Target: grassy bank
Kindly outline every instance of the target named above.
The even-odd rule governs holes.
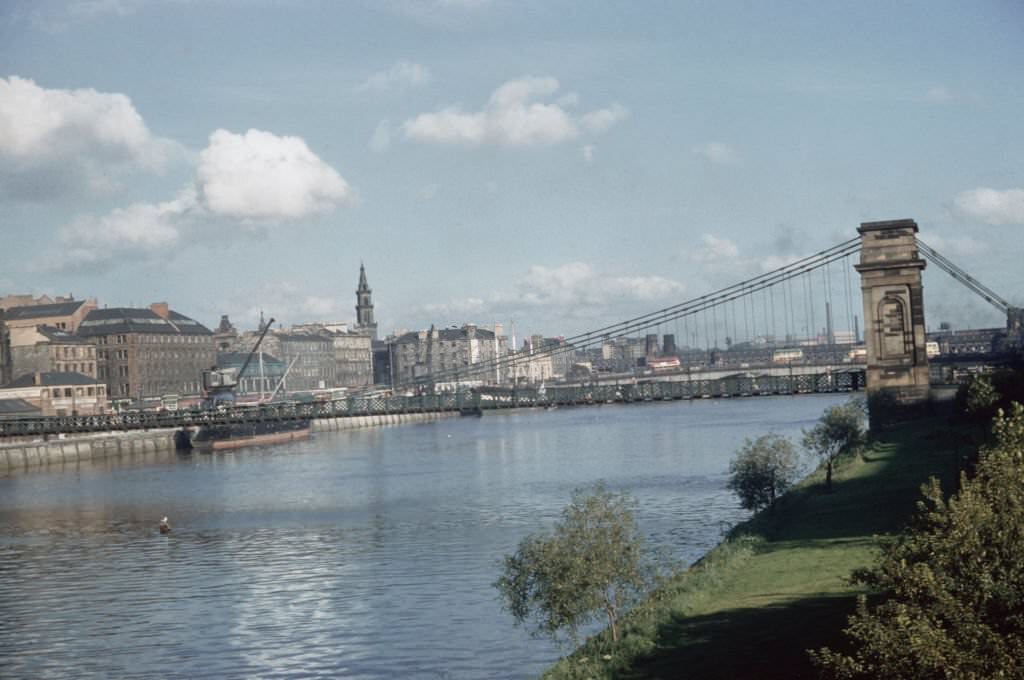
[[[581,649],[549,670],[547,678],[786,678],[815,677],[804,650],[823,646],[844,647],[842,632],[859,590],[847,581],[852,570],[871,564],[882,536],[902,529],[914,511],[921,484],[931,475],[950,483],[955,479],[958,456],[967,452],[961,438],[942,421],[932,420],[903,425],[880,436],[862,457],[848,462],[835,475],[833,492],[825,492],[822,472],[816,472],[783,499],[774,511],[756,517],[738,528],[697,566],[677,576],[631,613],[624,628],[624,641],[614,648],[604,635],[594,637]]]

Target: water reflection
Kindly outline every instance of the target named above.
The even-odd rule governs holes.
[[[602,478],[640,500],[639,522],[654,544],[668,547],[677,558],[691,562],[719,539],[722,527],[744,516],[724,487],[728,458],[744,438],[772,430],[794,435],[839,398],[800,397],[621,406],[515,413],[322,435],[286,446],[211,455],[158,453],[12,472],[0,479],[0,648],[4,677],[320,677],[527,678],[558,656],[558,649],[513,627],[491,588],[499,560],[525,534],[551,523],[574,489]],[[161,537],[156,522],[169,515],[174,531]]]

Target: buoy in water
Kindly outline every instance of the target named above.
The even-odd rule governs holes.
[[[171,527],[166,516],[159,522],[159,530],[161,534],[167,534],[171,532]]]

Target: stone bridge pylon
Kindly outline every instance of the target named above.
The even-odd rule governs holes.
[[[861,275],[867,358],[866,378],[868,393],[887,392],[902,404],[913,404],[927,401],[930,394],[929,372],[926,348],[923,290],[921,273],[927,263],[919,255],[916,238],[918,227],[913,219],[861,223],[858,230],[861,236],[861,262],[854,267]]]

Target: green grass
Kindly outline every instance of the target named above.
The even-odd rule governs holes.
[[[696,566],[676,576],[630,613],[623,627],[624,639],[617,647],[602,633],[548,671],[547,678],[789,678],[816,677],[805,651],[826,645],[845,649],[842,631],[862,589],[848,582],[852,570],[872,564],[883,536],[899,531],[909,520],[916,507],[920,486],[930,476],[938,476],[948,488],[956,477],[958,456],[967,453],[962,440],[940,419],[906,424],[883,434],[862,456],[847,462],[835,475],[832,493],[825,492],[823,472],[817,471],[781,500],[774,511],[763,513],[737,528]]]

